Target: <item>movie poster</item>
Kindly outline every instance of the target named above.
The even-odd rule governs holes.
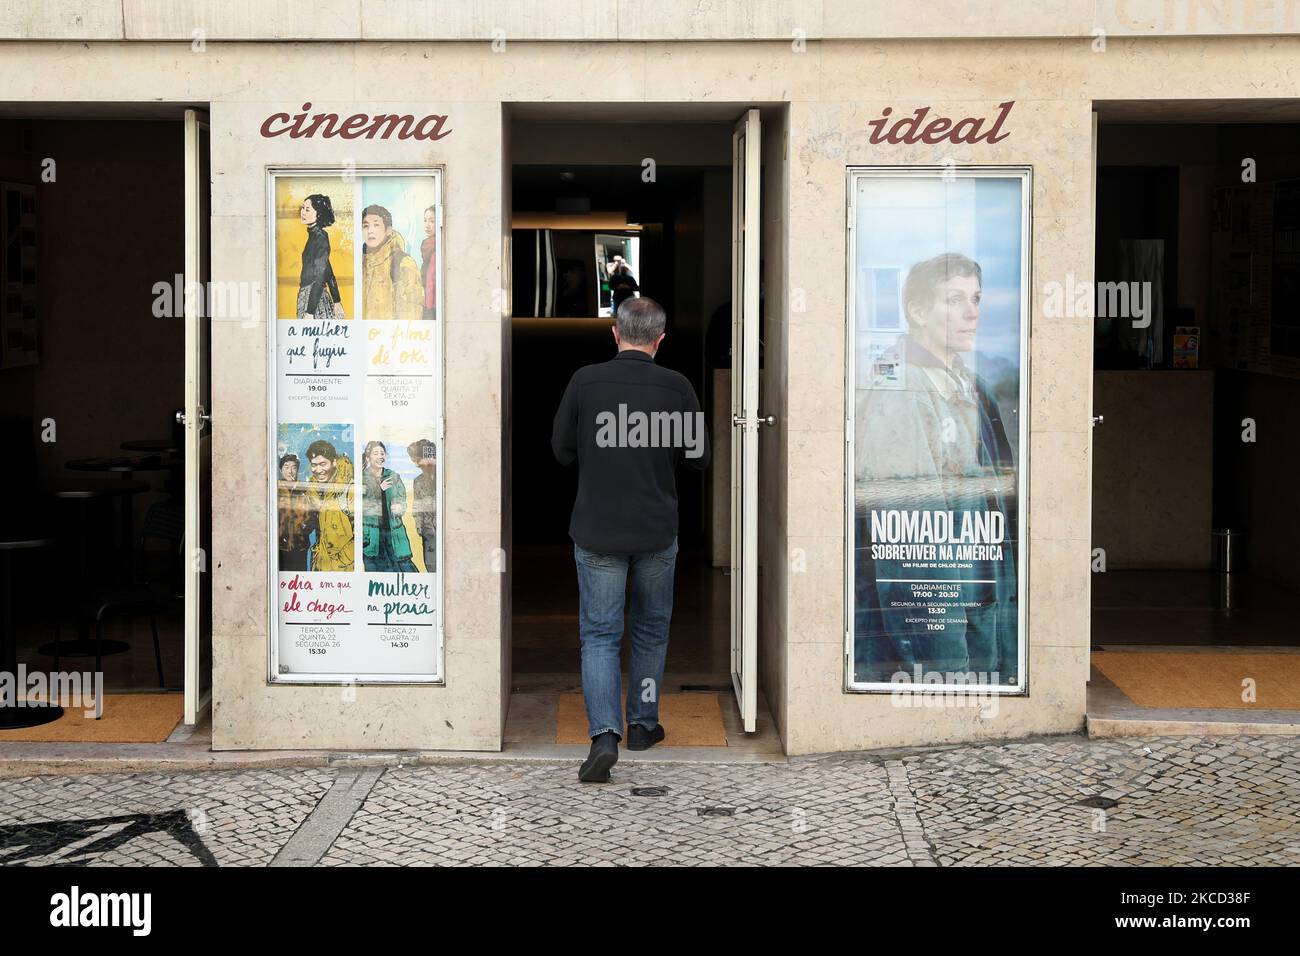
[[[939,169],[852,169],[851,296],[851,508],[849,581],[853,610],[848,687],[855,690],[963,687],[1004,694],[1025,692],[1024,529],[1029,281],[1030,171],[1021,168]]]
[[[441,592],[437,525],[442,503],[438,466],[441,435],[441,178],[438,170],[283,171],[272,171],[268,192],[273,221],[271,364],[275,400],[271,424],[271,487],[276,559],[272,574],[271,680],[313,682],[435,682],[441,680]]]

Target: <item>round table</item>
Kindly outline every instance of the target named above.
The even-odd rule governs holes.
[[[98,457],[75,459],[65,462],[64,467],[74,471],[114,473],[120,474],[126,480],[131,480],[134,473],[152,471],[169,471],[183,464],[181,460],[156,453],[151,454],[128,456]]]
[[[183,450],[173,439],[150,439],[148,440],[132,440],[122,442],[119,447],[125,451],[131,451],[151,453],[175,456],[182,454]]]
[[[40,652],[47,655],[74,658],[96,657],[96,642],[89,637],[89,631],[80,606],[84,602],[89,590],[89,581],[86,538],[84,532],[87,505],[93,500],[111,497],[121,498],[124,521],[126,555],[125,568],[130,568],[130,556],[133,550],[131,513],[132,504],[128,497],[150,490],[150,485],[140,481],[87,478],[57,481],[51,491],[56,499],[78,503],[80,510],[80,520],[83,530],[80,540],[80,568],[77,616],[78,638],[72,641],[49,642],[40,646]],[[121,653],[130,649],[129,643],[116,640],[103,640],[100,651],[102,655]]]
[[[162,489],[164,493],[175,495],[184,495],[183,477],[185,462],[183,445],[179,444],[173,439],[148,439],[146,440],[129,440],[121,443],[120,448],[125,451],[143,453],[162,456],[162,460],[166,463],[170,472],[170,482]]]
[[[171,470],[176,462],[162,459],[157,456],[137,456],[133,457],[72,459],[64,463],[69,470],[120,474],[124,483],[141,484],[133,481],[133,474],[137,471],[156,471]],[[122,509],[122,523],[124,550],[122,568],[122,583],[130,583],[133,579],[134,537],[133,524],[133,505],[124,502]],[[143,484],[142,490],[151,490],[147,484]],[[106,494],[116,493],[110,490]]]
[[[90,477],[57,479],[49,485],[49,490],[56,498],[67,499],[93,498],[99,496],[132,495],[151,490],[150,485],[143,481],[110,479]]]
[[[20,550],[30,550],[54,546],[54,538],[5,532],[0,534],[0,595],[3,607],[3,617],[0,626],[0,664],[15,682],[15,697],[22,695],[24,691],[18,684],[17,652],[13,621],[12,580],[12,554]],[[32,727],[55,721],[63,715],[63,707],[49,702],[8,706],[0,699],[0,730]]]

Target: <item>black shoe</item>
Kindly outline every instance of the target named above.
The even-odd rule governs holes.
[[[628,729],[628,735],[626,745],[627,749],[633,751],[642,751],[651,747],[665,739],[665,731],[661,724],[656,724],[653,730],[649,730],[640,725],[631,724]]]
[[[608,782],[610,777],[610,770],[618,760],[618,746],[619,736],[612,731],[606,731],[593,738],[589,755],[580,768],[578,777],[580,781],[601,783]]]

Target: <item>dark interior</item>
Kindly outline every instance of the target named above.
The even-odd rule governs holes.
[[[1106,572],[1092,575],[1093,645],[1296,646],[1300,637],[1289,617],[1300,589],[1300,565],[1292,552],[1300,518],[1292,488],[1300,458],[1295,442],[1300,404],[1297,291],[1300,287],[1300,126],[1292,124],[1106,124],[1104,117],[1099,129],[1096,217],[1096,281],[1129,280],[1136,275],[1125,241],[1161,244],[1164,266],[1149,277],[1160,284],[1163,302],[1150,349],[1134,349],[1130,331],[1098,314],[1096,320],[1094,402],[1106,421],[1094,429],[1094,572],[1102,549]]]
[[[95,617],[102,619],[104,641],[123,641],[127,647],[102,659],[107,692],[180,688],[182,681],[181,551],[183,480],[175,413],[183,404],[184,334],[174,279],[183,271],[182,125],[177,121],[11,120],[0,121],[0,182],[28,187],[35,215],[4,237],[7,268],[4,275],[5,323],[0,340],[0,427],[10,459],[0,478],[7,507],[0,511],[5,537],[43,539],[42,546],[7,551],[18,661],[31,671],[55,669],[49,641],[96,637]],[[62,657],[59,668],[90,671],[95,659]],[[34,321],[18,328],[8,318],[22,302]],[[162,679],[151,633],[151,611],[157,623]],[[35,241],[34,268],[18,246]]]
[[[635,276],[642,294],[658,301],[667,312],[666,336],[655,361],[688,377],[709,415],[714,401],[729,402],[729,395],[711,395],[712,369],[727,366],[730,335],[730,168],[713,166],[659,166],[655,182],[644,182],[640,165],[516,166],[512,175],[513,211],[572,216],[576,229],[556,228],[550,232],[557,260],[590,261],[593,234],[619,230],[581,225],[585,211],[615,210],[640,227],[641,274]],[[581,316],[572,305],[552,317],[534,318],[536,229],[515,229],[513,248],[512,394],[513,668],[518,683],[529,675],[578,673],[577,588],[568,523],[576,489],[576,467],[562,468],[553,457],[550,440],[554,412],[572,373],[582,366],[609,360],[616,352],[608,318],[598,319],[594,306]],[[669,672],[711,675],[724,682],[727,674],[727,579],[723,569],[711,567],[706,534],[709,512],[707,477],[679,470],[680,523],[677,596],[668,661]],[[725,274],[707,274],[708,261],[727,263]],[[595,289],[582,289],[583,301],[595,303]]]

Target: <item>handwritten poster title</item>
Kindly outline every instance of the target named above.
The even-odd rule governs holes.
[[[336,359],[341,364],[348,354],[346,342],[350,336],[352,326],[343,322],[302,323],[300,337],[298,328],[290,325],[286,330],[286,338],[311,338],[310,347],[306,342],[290,345],[284,350],[288,367],[294,367],[295,363],[310,359],[312,369],[329,370]]]

